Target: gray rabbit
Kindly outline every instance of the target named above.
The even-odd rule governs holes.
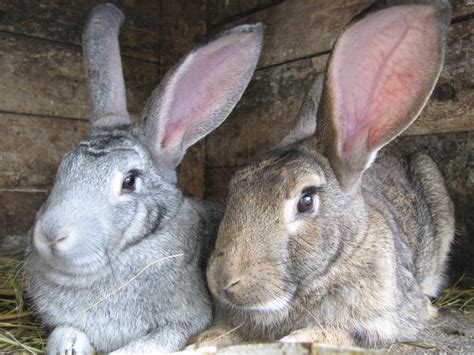
[[[442,68],[451,11],[448,0],[432,1],[403,1],[379,2],[348,25],[337,40],[324,77],[317,77],[302,107],[294,129],[279,146],[238,172],[230,183],[227,205],[207,272],[209,287],[218,305],[215,325],[193,340],[199,345],[225,345],[245,341],[296,341],[375,346],[403,339],[413,339],[436,312],[429,299],[439,293],[454,231],[453,207],[440,172],[430,157],[420,153],[407,158],[387,149],[377,153],[411,124],[426,104]]]
[[[65,154],[60,164],[52,191],[37,215],[24,265],[28,293],[34,304],[35,310],[45,325],[54,329],[47,342],[47,353],[87,354],[95,350],[103,352],[166,352],[179,350],[190,336],[204,329],[211,322],[212,310],[202,266],[213,245],[222,213],[220,206],[186,197],[177,187],[175,170],[187,148],[221,124],[241,97],[256,67],[262,45],[262,27],[258,25],[244,25],[225,32],[210,42],[190,52],[165,78],[147,103],[140,123],[132,126],[127,110],[118,39],[119,29],[123,21],[123,14],[110,3],[95,8],[88,18],[83,37],[84,56],[92,107],[92,132],[76,148]]]

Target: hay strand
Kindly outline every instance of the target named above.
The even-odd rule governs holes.
[[[21,269],[22,263],[16,259],[5,257],[0,257],[0,352],[13,353],[17,352],[35,354],[44,353],[45,343],[45,331],[43,327],[32,318],[32,312],[27,309],[23,294],[23,280],[21,276]]]

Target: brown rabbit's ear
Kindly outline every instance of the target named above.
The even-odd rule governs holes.
[[[158,165],[165,170],[173,171],[181,160],[187,148],[212,131],[222,123],[230,113],[244,92],[255,70],[261,51],[263,35],[263,29],[261,24],[243,25],[222,33],[219,37],[189,53],[165,78],[158,88],[154,91],[144,110],[143,117],[143,126],[146,143],[150,148]]]
[[[407,4],[387,8],[368,14],[349,25],[337,40],[328,66],[321,105],[318,115],[319,124],[318,133],[321,140],[321,146],[342,186],[348,190],[356,186],[363,173],[372,163],[378,150],[404,131],[417,117],[426,103],[433,89],[441,70],[444,59],[445,45],[451,15],[450,4],[439,1],[428,4]]]
[[[85,25],[83,36],[83,51],[92,111],[91,120],[93,127],[101,127],[118,126],[130,124],[126,103],[126,96],[118,38],[119,31],[124,19],[122,12],[112,4],[103,4],[95,7],[90,14]]]
[[[310,87],[301,106],[293,126],[289,133],[285,136],[281,142],[277,147],[285,147],[314,135],[316,131],[317,123],[317,113],[322,91],[324,78],[324,73],[317,74]]]

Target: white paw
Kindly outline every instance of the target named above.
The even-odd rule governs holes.
[[[69,327],[57,327],[51,334],[47,342],[46,353],[49,355],[87,355],[94,354],[94,350],[91,345],[86,335],[82,331]]]

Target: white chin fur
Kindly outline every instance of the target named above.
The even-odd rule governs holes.
[[[256,311],[264,313],[275,313],[280,312],[288,308],[290,304],[291,298],[285,297],[283,298],[277,298],[266,302],[261,304],[246,306],[238,306],[231,304],[234,307],[242,310],[251,311]],[[224,302],[228,304],[228,302]]]

